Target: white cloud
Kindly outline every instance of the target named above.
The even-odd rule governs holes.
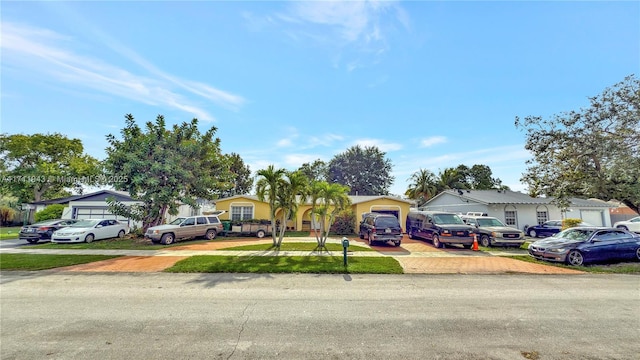
[[[244,99],[240,96],[219,90],[209,85],[189,80],[183,80],[163,72],[134,52],[118,44],[111,43],[110,47],[120,55],[135,62],[153,75],[153,77],[136,74],[93,57],[80,54],[67,48],[76,45],[73,39],[46,29],[8,22],[2,22],[2,37],[3,65],[9,65],[16,69],[21,69],[30,73],[38,73],[61,81],[72,87],[88,88],[98,92],[133,100],[150,105],[165,106],[187,112],[204,121],[213,121],[213,117],[207,110],[196,104],[187,100],[179,89],[224,106],[235,107],[244,104]]]
[[[442,144],[447,142],[447,138],[443,136],[434,136],[421,140],[420,145],[420,147],[430,147],[438,144]]]
[[[284,157],[284,162],[287,166],[287,167],[291,169],[295,169],[299,168],[302,164],[307,163],[311,163],[321,157],[313,154],[289,154]]]
[[[399,150],[403,148],[402,144],[385,142],[385,141],[377,139],[359,139],[355,141],[355,144],[364,147],[372,147],[374,146],[384,152],[395,151]]]

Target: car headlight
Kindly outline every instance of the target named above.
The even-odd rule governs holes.
[[[557,253],[561,253],[566,252],[567,249],[563,248],[552,248],[547,250],[550,252]]]
[[[450,231],[445,229],[445,230],[442,231],[443,234],[449,234],[450,232]]]

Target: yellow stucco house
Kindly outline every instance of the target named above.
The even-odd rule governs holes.
[[[397,216],[403,228],[406,221],[406,217],[412,203],[411,201],[391,196],[349,196],[352,204],[351,207],[356,216],[356,223],[353,227],[357,230],[359,226],[359,222],[363,214],[369,212],[378,212],[391,213]],[[269,219],[269,203],[260,201],[257,196],[251,195],[239,195],[216,200],[216,210],[225,210],[226,212],[219,216],[221,220]],[[312,223],[310,215],[311,204],[304,204],[299,207],[295,220],[291,220],[287,225],[289,230],[308,231],[312,230]]]

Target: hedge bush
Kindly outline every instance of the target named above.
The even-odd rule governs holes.
[[[48,206],[44,209],[34,214],[34,218],[36,222],[39,222],[48,220],[57,219],[61,218],[65,206],[60,204],[53,204]]]

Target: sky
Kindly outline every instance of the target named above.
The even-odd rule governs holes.
[[[224,153],[238,153],[254,173],[270,165],[291,170],[320,159],[327,162],[354,145],[378,147],[393,165],[391,194],[405,194],[411,175],[423,168],[438,173],[448,167],[488,165],[496,178],[515,191],[526,191],[527,186],[519,181],[532,156],[525,148],[526,134],[514,125],[516,116],[548,116],[589,106],[588,98],[640,71],[640,2],[512,1],[343,1],[103,1],[71,2],[1,1],[1,85],[0,132],[8,134],[60,133],[82,140],[87,154],[104,160],[107,134],[120,135],[126,114],[132,114],[140,126],[162,114],[170,126],[197,118],[202,132],[214,126]]]

